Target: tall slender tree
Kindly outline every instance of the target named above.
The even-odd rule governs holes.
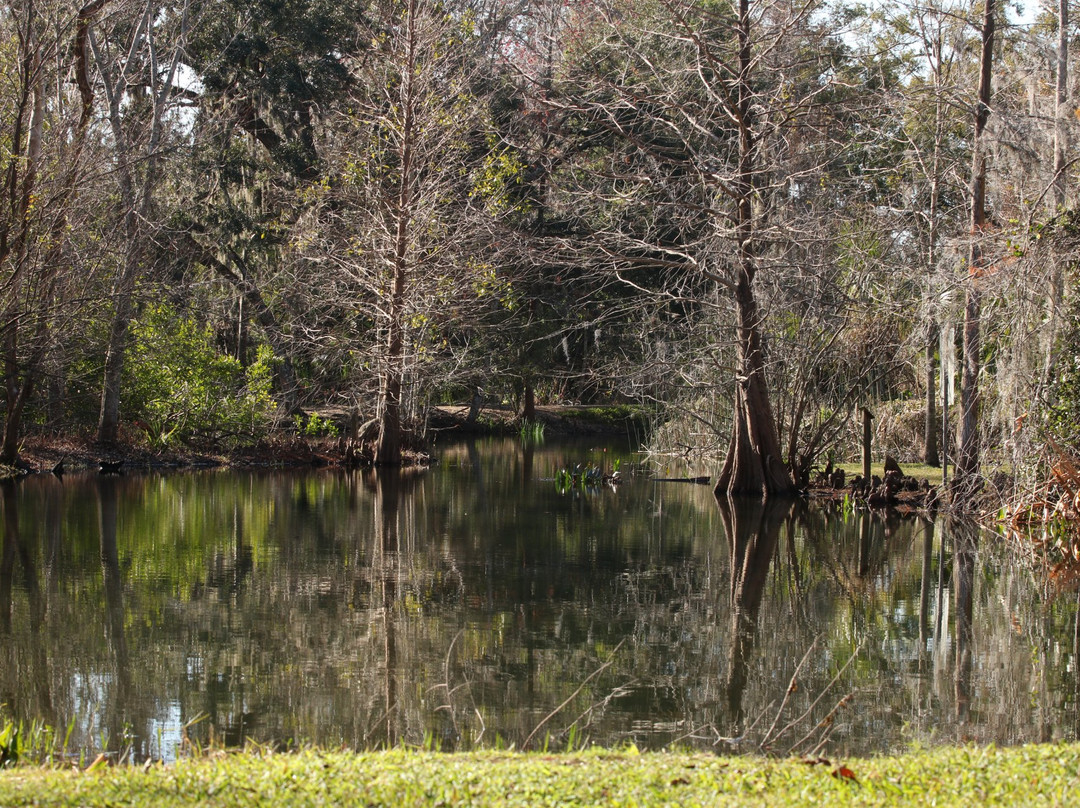
[[[91,27],[88,32],[105,97],[121,205],[123,246],[121,262],[115,276],[112,293],[113,309],[104,367],[97,441],[112,445],[117,439],[120,417],[121,384],[130,323],[134,314],[134,295],[148,240],[152,237],[158,219],[154,214],[156,189],[161,177],[162,153],[168,114],[176,97],[177,74],[186,44],[188,24],[188,0],[172,8],[154,0],[148,0],[130,15],[124,14],[111,19],[111,28],[101,36]],[[131,94],[137,89],[145,92],[150,103],[142,103],[141,93]],[[171,29],[166,44],[161,41],[164,30]],[[168,57],[162,62],[162,50]]]
[[[483,107],[473,94],[473,42],[464,23],[430,0],[405,0],[384,5],[373,22],[363,25],[358,36],[373,46],[355,62],[351,93],[340,111],[328,121],[326,182],[311,189],[312,205],[293,230],[294,263],[310,291],[312,338],[342,348],[350,390],[359,403],[373,406],[378,433],[373,461],[382,466],[398,466],[413,432],[413,407],[430,381],[425,374],[456,350],[451,333],[454,320],[469,321],[476,296],[492,290],[483,247],[475,245],[470,217],[485,215],[483,195],[472,179],[482,165],[487,141]],[[441,373],[448,382],[455,374],[443,363]]]
[[[979,410],[980,399],[982,288],[983,278],[990,265],[986,254],[987,220],[986,186],[987,172],[987,155],[985,132],[991,110],[995,23],[995,0],[984,0],[978,92],[974,112],[973,149],[970,192],[971,226],[963,332],[963,364],[960,398],[960,442],[953,488],[955,501],[963,507],[971,504],[978,489],[981,457]]]

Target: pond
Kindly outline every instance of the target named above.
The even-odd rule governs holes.
[[[655,481],[632,470],[633,455],[615,446],[494,439],[440,446],[436,467],[403,478],[337,470],[196,472],[162,474],[37,476],[3,487],[3,551],[0,563],[0,701],[5,717],[54,726],[69,754],[114,753],[171,760],[189,744],[304,743],[362,748],[401,743],[447,750],[500,746],[561,749],[588,744],[691,747],[716,751],[869,753],[944,742],[1016,743],[1078,737],[1077,614],[1075,593],[1054,594],[991,535],[926,519],[890,517],[794,503],[718,503],[707,485]],[[609,471],[621,462],[623,483],[559,491],[557,471],[589,463]]]

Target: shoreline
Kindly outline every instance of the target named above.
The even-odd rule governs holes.
[[[63,473],[98,470],[102,463],[118,465],[125,470],[148,470],[219,468],[292,468],[348,465],[348,441],[343,437],[306,438],[286,429],[235,449],[182,445],[156,451],[135,440],[122,441],[113,446],[101,446],[89,435],[30,435],[24,439],[18,467],[0,465],[0,479],[16,478],[30,474],[49,474],[59,465]],[[642,410],[624,405],[537,405],[536,421],[549,437],[645,435],[647,417]],[[513,435],[519,432],[522,423],[519,413],[507,406],[484,406],[473,421],[468,420],[469,406],[444,405],[429,408],[426,421],[428,442],[435,438]],[[310,412],[334,423],[342,434],[347,430],[349,414],[340,408],[320,408]],[[427,457],[419,452],[410,465],[423,465]]]

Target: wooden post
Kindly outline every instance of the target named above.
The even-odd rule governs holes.
[[[871,478],[871,449],[872,435],[871,422],[874,416],[867,407],[862,408],[863,418],[862,472],[863,477],[868,483]]]

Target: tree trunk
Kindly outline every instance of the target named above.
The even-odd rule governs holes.
[[[535,387],[531,379],[524,380],[523,399],[523,403],[521,417],[522,421],[536,421]]]
[[[738,369],[732,434],[726,459],[715,489],[716,495],[743,494],[764,497],[771,493],[785,495],[793,492],[793,485],[783,459],[769,397],[762,353],[756,302],[744,271],[741,276],[736,296],[738,320]]]
[[[1054,207],[1053,216],[1059,216],[1066,208],[1066,152],[1068,145],[1067,125],[1071,110],[1068,104],[1068,27],[1069,23],[1068,0],[1059,0],[1058,17],[1058,35],[1056,69],[1056,94],[1052,199]],[[1051,273],[1047,298],[1047,324],[1043,360],[1045,380],[1049,382],[1053,372],[1053,360],[1059,322],[1062,316],[1062,304],[1064,296],[1064,275],[1061,258],[1051,258]]]
[[[18,309],[20,298],[31,297],[26,288],[30,283],[31,218],[42,145],[45,112],[43,68],[40,47],[35,37],[35,16],[32,4],[27,9],[23,49],[21,55],[23,84],[20,89],[20,102],[13,128],[13,158],[9,162],[6,180],[5,196],[9,197],[12,217],[6,221],[0,241],[0,261],[11,260],[10,279],[5,282],[12,288],[5,296],[10,302],[4,313],[3,334],[3,367],[6,411],[0,454],[0,463],[14,465],[18,460],[22,413],[33,387],[36,370],[34,366],[21,367],[19,358],[20,336],[23,318],[28,312]],[[20,155],[23,137],[22,126],[27,108],[31,111],[27,126],[25,154]],[[22,164],[23,174],[20,184],[17,167]],[[14,224],[14,237],[9,243],[8,236]]]
[[[394,282],[389,309],[390,321],[385,368],[381,396],[380,433],[375,456],[376,465],[396,466],[401,464],[401,449],[403,434],[401,416],[404,356],[404,330],[405,282],[407,271],[407,223],[403,216],[398,223],[399,232],[395,258]]]
[[[1068,88],[1068,46],[1069,42],[1068,29],[1069,23],[1068,0],[1058,0],[1058,37],[1056,59],[1055,134],[1054,132],[1053,190],[1054,214],[1060,213],[1065,206],[1066,198],[1066,152],[1068,145],[1067,123],[1070,111],[1067,106]]]
[[[128,65],[114,60],[108,65],[91,37],[90,42],[104,80],[103,87],[109,103],[109,116],[116,152],[121,201],[125,207],[124,222],[125,253],[123,265],[113,287],[114,311],[105,361],[97,438],[100,443],[110,445],[116,442],[119,430],[121,385],[130,323],[135,311],[134,298],[136,282],[143,256],[143,222],[151,221],[154,193],[159,174],[159,146],[162,135],[166,109],[186,35],[187,23],[187,6],[185,2],[180,35],[166,80],[159,83],[153,36],[153,5],[148,3],[129,48],[132,53],[145,41],[152,66],[151,75],[153,104],[149,138],[144,159],[145,171],[141,187],[137,192],[133,155],[124,122],[124,104],[129,88]]]
[[[6,411],[2,442],[0,446],[0,463],[13,466],[18,462],[21,437],[21,420],[25,406],[33,390],[36,375],[32,366],[23,369],[21,374],[17,353],[18,349],[17,324],[12,324],[7,327],[4,349],[4,363]]]
[[[375,456],[376,465],[400,465],[403,434],[401,416],[402,394],[404,371],[404,339],[406,291],[406,280],[409,270],[409,245],[412,214],[413,162],[416,133],[416,79],[418,42],[416,1],[409,2],[406,21],[407,50],[402,79],[401,98],[402,120],[398,146],[400,161],[397,193],[392,205],[395,234],[392,259],[393,273],[391,298],[389,304],[388,342],[381,396],[381,430]]]
[[[117,60],[107,63],[92,37],[90,41],[103,81],[103,87],[109,106],[109,120],[114,143],[120,198],[123,208],[123,235],[125,242],[124,259],[113,285],[112,296],[114,307],[105,359],[97,435],[98,442],[107,445],[116,444],[119,432],[119,405],[121,382],[129,321],[132,315],[135,279],[141,256],[141,226],[137,212],[134,170],[123,120],[123,104],[127,91],[126,66],[121,66]],[[133,53],[141,37],[139,23],[131,47]]]
[[[475,386],[466,421],[466,423],[471,425],[475,423],[478,417],[483,402],[483,398],[480,386]]]
[[[924,463],[929,466],[934,467],[940,466],[940,460],[937,437],[936,384],[936,355],[938,336],[935,328],[931,330],[925,349],[925,365],[927,389],[925,402],[926,412],[924,427]]]
[[[746,494],[764,497],[770,494],[789,494],[795,491],[790,474],[784,463],[766,381],[760,331],[760,319],[753,287],[757,264],[753,203],[757,145],[753,126],[749,0],[739,0],[739,55],[740,69],[737,106],[740,143],[738,174],[736,184],[736,235],[739,266],[735,294],[737,325],[737,365],[732,433],[726,459],[715,488],[716,495]]]
[[[401,465],[402,432],[401,413],[401,385],[400,376],[389,372],[382,390],[383,408],[380,420],[380,432],[375,457],[375,465],[392,466]]]
[[[127,338],[133,307],[133,294],[137,257],[130,253],[135,249],[129,241],[130,265],[127,261],[114,291],[115,309],[110,329],[103,376],[101,401],[97,434],[98,442],[105,445],[115,444],[119,436],[120,398],[123,368],[127,344]]]
[[[977,492],[980,466],[979,393],[978,383],[981,366],[981,283],[986,267],[981,241],[986,231],[986,152],[983,136],[990,112],[994,32],[994,0],[985,0],[978,98],[975,114],[971,186],[971,241],[969,257],[969,280],[966,294],[963,339],[963,369],[961,383],[961,435],[953,486],[953,501],[960,507],[970,506]]]

